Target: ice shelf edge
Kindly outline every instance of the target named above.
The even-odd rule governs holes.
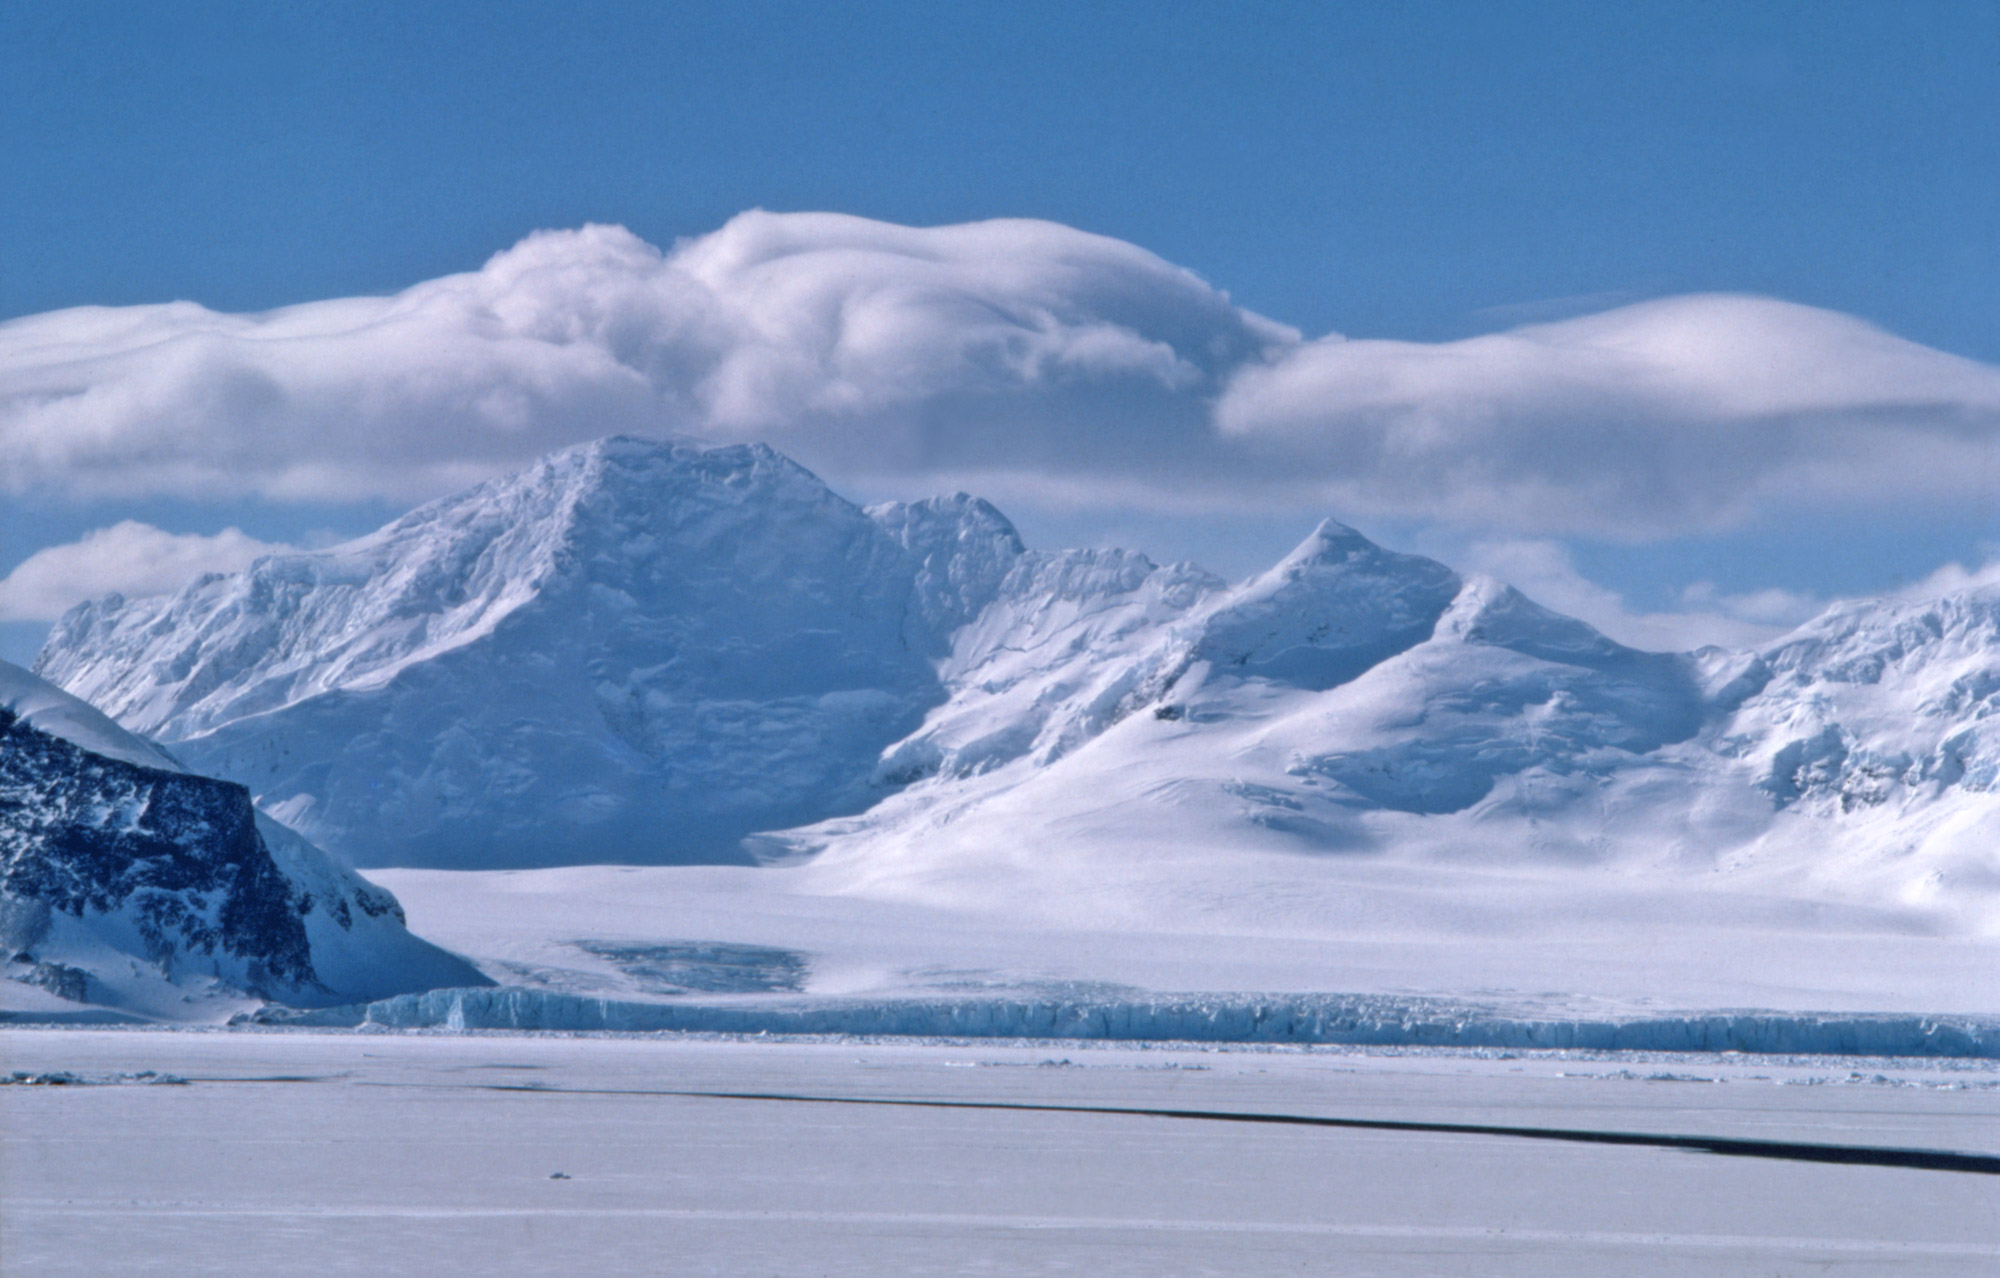
[[[1523,1017],[1447,1000],[1333,995],[1251,996],[1171,996],[1124,1000],[1006,999],[789,1000],[782,1002],[638,1002],[502,987],[436,990],[343,1007],[308,1011],[272,1008],[237,1019],[239,1024],[398,1029],[718,1033],[1323,1044],[1398,1046],[2000,1058],[2000,1017],[1886,1014],[1726,1011],[1596,1019]]]

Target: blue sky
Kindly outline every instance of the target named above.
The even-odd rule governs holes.
[[[477,264],[533,228],[617,221],[658,244],[712,229],[743,208],[830,209],[916,225],[1015,215],[1046,218],[1136,242],[1225,286],[1240,303],[1308,331],[1441,338],[1605,299],[1712,290],[1754,291],[1857,314],[1928,345],[2000,361],[2000,10],[1990,3],[1312,4],[116,4],[16,2],[4,20],[5,269],[0,314],[189,297],[224,311],[393,289]]]
[[[1993,3],[1359,4],[102,4],[16,0],[0,18],[0,319],[70,307],[192,300],[221,313],[395,290],[479,266],[535,229],[615,222],[661,248],[714,231],[744,209],[827,210],[912,226],[1031,216],[1129,242],[1197,273],[1241,307],[1303,333],[1434,343],[1691,292],[1753,293],[1853,316],[1923,346],[1992,366],[2000,359],[2000,13]],[[1813,500],[1635,537],[1564,528],[1526,538],[1640,610],[1682,606],[1689,585],[1814,595],[1883,589],[1953,560],[1979,561],[2000,534],[1993,503],[1955,500],[1866,509]],[[254,537],[295,542],[369,526],[400,500],[80,493],[41,482],[2,495],[0,575],[39,549],[128,518],[186,535],[238,525]],[[1101,509],[1026,495],[1005,503],[1037,541],[1123,539],[1241,572],[1273,557],[1304,531],[1298,511]],[[1386,509],[1353,520],[1381,538],[1463,559],[1524,532]],[[40,631],[16,621],[0,637],[15,657]],[[859,479],[872,497],[905,481]]]

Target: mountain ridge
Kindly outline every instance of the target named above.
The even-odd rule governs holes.
[[[1412,855],[1484,854],[1555,863],[1664,856],[1911,900],[2000,896],[1992,850],[2000,715],[2000,587],[1980,582],[1930,600],[1851,601],[1754,652],[1651,653],[1628,648],[1496,581],[1385,548],[1329,519],[1269,571],[1233,586],[1192,565],[1159,565],[1129,551],[1031,551],[999,510],[967,495],[860,509],[769,448],[616,438],[556,453],[519,474],[433,504],[343,547],[272,559],[154,601],[97,600],[64,617],[36,666],[211,771],[243,780],[281,817],[362,863],[481,867],[614,861],[737,862],[821,852],[831,882],[919,885],[1023,840],[1091,858],[1140,829],[1200,844]]]

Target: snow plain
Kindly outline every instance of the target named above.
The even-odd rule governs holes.
[[[2000,1152],[2000,1063],[1980,1062],[968,1042],[16,1029],[0,1035],[7,1071],[71,1074],[77,1084],[0,1086],[8,1154],[0,1168],[0,1229],[8,1275],[567,1273],[715,1274],[1246,1273],[1561,1275],[1969,1274],[2000,1265],[2000,1196],[1990,1175],[1433,1132],[1331,1129],[1096,1113],[801,1103],[675,1093],[757,1093],[854,1099],[1169,1108]]]
[[[1047,867],[1030,883],[1048,894],[1039,900],[998,883],[986,908],[829,890],[823,867],[577,867],[532,871],[374,870],[365,875],[398,896],[416,932],[472,960],[500,984],[612,999],[680,998],[703,991],[664,987],[615,953],[703,943],[759,947],[800,957],[791,981],[797,994],[847,1000],[1061,994],[1081,998],[1228,992],[1468,997],[1519,1015],[1620,1015],[1749,1008],[1791,1012],[1883,1012],[1988,1016],[2000,1005],[2000,939],[1961,936],[1914,907],[1838,905],[1746,891],[1732,881],[1581,868],[1532,874],[1517,870],[1237,852],[1224,860],[1185,856],[1170,875],[1079,864]]]

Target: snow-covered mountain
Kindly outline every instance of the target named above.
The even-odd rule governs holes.
[[[242,786],[189,773],[161,749],[126,732],[88,706],[9,663],[0,662],[0,946],[18,997],[0,998],[3,1007],[39,994],[182,1020],[265,997],[297,1006],[320,1006],[450,985],[486,983],[469,964],[409,934],[395,896],[337,866],[293,832],[256,812]]]
[[[1198,569],[1110,551],[1027,552],[998,511],[962,497],[862,511],[769,449],[614,439],[556,454],[523,473],[419,510],[365,539],[194,582],[173,597],[85,604],[59,622],[36,668],[207,771],[243,782],[284,819],[361,863],[477,867],[624,861],[716,861],[814,852],[821,881],[837,889],[1058,908],[1050,882],[1078,866],[1225,858],[1230,849],[1555,867],[1639,865],[1804,890],[1959,904],[1986,918],[1999,895],[2000,589],[1982,584],[1936,600],[1847,603],[1762,652],[1643,653],[1492,582],[1385,549],[1330,521],[1269,572],[1233,587]]]
[[[357,863],[490,867],[602,861],[743,861],[745,836],[864,809],[885,793],[874,777],[882,750],[917,728],[947,694],[935,668],[955,630],[982,611],[1022,549],[1012,527],[987,504],[963,498],[861,510],[770,449],[612,439],[558,453],[522,473],[419,509],[372,535],[327,551],[273,556],[236,575],[204,577],[170,598],[98,600],[62,619],[36,670],[135,729],[168,743],[194,768],[244,782],[276,816]]]
[[[821,888],[1033,915],[1063,926],[1146,925],[1246,893],[1209,867],[1233,853],[1270,852],[1536,874],[1606,869],[1631,883],[1723,879],[1738,893],[1925,910],[1942,925],[2000,934],[2000,587],[1987,583],[1928,600],[1849,601],[1760,652],[1645,653],[1626,648],[1490,579],[1463,578],[1430,561],[1384,552],[1350,530],[1327,524],[1271,572],[1233,589],[1183,578],[1191,600],[1157,623],[1140,590],[1107,591],[1068,628],[1041,621],[1032,602],[1004,600],[959,636],[955,696],[889,756],[936,772],[865,813],[785,834],[800,854],[813,853]],[[1387,908],[1378,887],[1336,931],[1364,929]],[[1134,917],[1116,921],[1110,882],[1143,885]],[[1124,630],[1099,618],[1150,617]],[[1295,918],[1283,926],[1319,930],[1325,922]]]

